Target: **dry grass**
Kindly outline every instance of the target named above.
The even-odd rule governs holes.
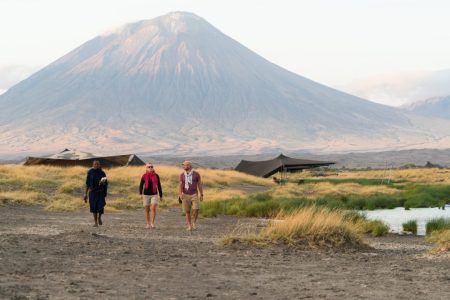
[[[428,237],[428,240],[437,244],[436,249],[435,247],[434,251],[439,252],[450,252],[450,229],[445,229],[447,230],[437,231],[432,233],[430,237]]]
[[[26,191],[22,192],[18,191],[13,191],[9,192],[0,192],[0,203],[4,203],[25,204],[41,204],[46,203],[48,199],[46,194],[38,192],[32,192]]]
[[[381,170],[341,171],[330,171],[325,173],[326,178],[355,178],[353,179],[364,178],[379,179],[385,181],[389,179],[394,180],[405,180],[409,182],[432,184],[450,184],[450,169],[424,168],[419,169],[389,170]],[[293,174],[288,177],[291,179],[302,179],[315,177],[316,171],[304,171],[304,172]]]
[[[85,188],[85,177],[88,169],[83,167],[71,167],[67,168],[43,166],[0,165],[0,203],[38,204],[46,206],[48,210],[69,211],[77,210],[86,206],[82,199]],[[145,167],[119,167],[105,170],[109,180],[109,187],[106,211],[116,211],[124,209],[133,209],[142,207],[142,201],[138,194],[140,178],[145,171]],[[233,171],[199,169],[204,185],[205,201],[215,201],[221,199],[227,199],[238,196],[244,196],[247,194],[238,188],[242,184],[270,186],[274,185],[270,180],[252,176]],[[155,165],[156,172],[160,175],[165,201],[162,205],[176,205],[178,193],[178,179],[183,169],[173,166],[163,166]]]
[[[52,211],[75,211],[83,208],[88,206],[80,199],[81,198],[70,196],[63,196],[59,195],[54,197],[50,203],[46,206],[46,209]]]
[[[313,200],[329,194],[344,195],[355,195],[368,196],[379,193],[388,194],[394,194],[400,191],[397,189],[382,185],[376,186],[368,186],[355,183],[334,184],[327,182],[320,182],[318,183],[311,183],[298,185],[294,183],[288,183],[284,185],[274,187],[271,191],[271,195],[274,197],[280,197],[284,198],[289,197],[300,197]]]
[[[400,199],[402,190],[395,185],[384,185],[372,182],[363,182],[359,179],[376,179],[385,180],[389,177],[401,184],[419,183],[424,185],[435,184],[438,188],[450,183],[450,170],[438,169],[394,170],[390,173],[386,171],[335,171],[324,173],[328,176],[315,177],[315,172],[304,172],[289,175],[291,181],[302,179],[344,179],[345,182],[336,183],[324,181],[311,182],[306,180],[304,184],[290,183],[281,186],[273,184],[272,180],[260,178],[230,170],[198,169],[202,176],[204,186],[205,202],[214,202],[230,199],[245,199],[250,193],[242,189],[243,184],[248,185],[263,186],[271,190],[267,193],[274,201],[278,199],[284,199],[285,204],[291,200],[300,199],[315,201],[326,199],[338,203],[342,197],[376,198],[381,196],[386,198],[383,203]],[[83,167],[74,167],[66,168],[43,166],[0,165],[0,203],[43,204],[54,210],[75,210],[84,204],[76,202],[83,197],[84,185],[87,169]],[[144,167],[123,167],[105,170],[109,179],[108,210],[132,209],[141,207],[141,200],[138,195],[138,189],[140,178],[145,171]],[[177,205],[178,179],[182,171],[180,167],[173,166],[155,165],[156,172],[160,175],[165,198],[165,205]],[[412,207],[432,191],[422,189]],[[443,190],[430,198],[442,197]],[[349,179],[358,181],[348,183]]]
[[[351,222],[347,222],[342,212],[336,210],[332,211],[325,208],[307,207],[292,213],[286,214],[281,213],[275,220],[270,223],[266,229],[262,232],[262,236],[266,239],[273,240],[283,240],[289,242],[294,242],[299,239],[304,238],[311,238],[314,240],[326,237],[341,236],[343,232],[356,236],[357,230]],[[343,241],[335,241],[339,243]]]
[[[204,188],[204,195],[205,201],[213,201],[227,199],[237,196],[244,196],[246,193],[239,189],[239,185],[244,184],[268,186],[274,185],[270,180],[256,177],[233,171],[202,169],[197,169],[201,175]],[[121,168],[115,168],[108,171],[108,175],[111,186],[113,192],[117,188],[113,186],[114,181],[120,183],[120,187],[117,187],[119,192],[131,194],[137,193],[140,179],[145,170],[141,167],[125,167]],[[180,168],[172,166],[160,166],[156,165],[155,170],[160,175],[163,191],[168,204],[177,204],[178,190],[179,175],[183,172]]]
[[[307,207],[288,214],[280,213],[276,219],[271,221],[268,226],[259,233],[249,233],[242,236],[237,236],[227,235],[222,242],[225,245],[237,242],[241,242],[261,244],[279,243],[279,242],[310,249],[312,248],[343,249],[366,247],[362,241],[359,233],[362,231],[359,225],[347,219],[341,211],[314,207]]]

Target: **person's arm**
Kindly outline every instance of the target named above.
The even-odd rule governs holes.
[[[83,200],[84,198],[85,204],[87,201],[88,195],[89,189],[89,188],[90,187],[86,186],[85,194]]]
[[[139,193],[141,196],[143,192],[144,182],[143,176],[140,181],[139,189]]]
[[[86,177],[86,186],[84,198],[83,198],[86,204],[87,201],[89,189],[89,171]]]
[[[199,174],[199,179],[197,187],[198,187],[198,191],[200,192],[200,201],[203,201],[203,189],[201,177]]]
[[[108,181],[107,179],[104,184],[104,197],[107,197]],[[103,177],[107,177],[105,172],[103,172]]]
[[[183,193],[183,183],[181,177],[182,176],[184,175],[180,175],[179,182],[179,197],[181,197]]]
[[[107,197],[108,183],[108,181],[106,181],[104,187],[104,197]]]
[[[162,190],[161,183],[159,175],[157,175],[158,185],[158,189],[160,200],[163,201],[163,194]]]

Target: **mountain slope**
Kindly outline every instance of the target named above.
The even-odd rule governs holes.
[[[450,120],[450,95],[445,97],[436,97],[427,99],[423,101],[420,101],[409,104],[403,105],[402,108],[408,111],[425,116],[446,119]]]
[[[434,121],[406,114],[399,110],[367,101],[324,86],[276,66],[222,33],[198,16],[188,13],[176,12],[154,19],[126,25],[113,33],[92,39],[12,88],[0,97],[0,153],[15,152],[46,152],[71,147],[97,152],[114,152],[118,151],[178,153],[232,153],[261,151],[265,149],[312,149],[329,150],[374,149],[445,145],[448,141],[445,121]]]

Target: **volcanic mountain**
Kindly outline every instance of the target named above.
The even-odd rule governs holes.
[[[129,151],[139,153],[209,154],[255,152],[272,149],[363,150],[449,146],[449,122],[410,115],[397,109],[370,102],[330,88],[288,71],[268,61],[219,31],[203,19],[191,13],[175,12],[157,18],[126,25],[112,33],[92,39],[10,89],[0,97],[0,154],[51,152],[70,147],[96,152],[108,153]]]

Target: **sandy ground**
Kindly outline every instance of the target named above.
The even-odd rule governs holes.
[[[92,228],[90,213],[86,211],[74,213],[56,213],[46,211],[39,207],[3,206],[0,210],[0,299],[90,299],[94,297],[106,299],[116,298],[139,299],[192,299],[196,298],[233,299],[293,299],[316,298],[339,299],[450,299],[450,259],[446,257],[432,257],[426,254],[430,247],[422,238],[407,236],[393,236],[366,239],[375,248],[358,252],[331,252],[303,251],[282,246],[255,248],[239,244],[225,249],[217,244],[218,239],[236,228],[262,228],[264,220],[230,217],[222,217],[200,220],[200,228],[193,232],[186,232],[184,225],[184,220],[177,208],[161,211],[157,218],[158,229],[152,230],[145,229],[142,210],[105,215],[103,227]]]

